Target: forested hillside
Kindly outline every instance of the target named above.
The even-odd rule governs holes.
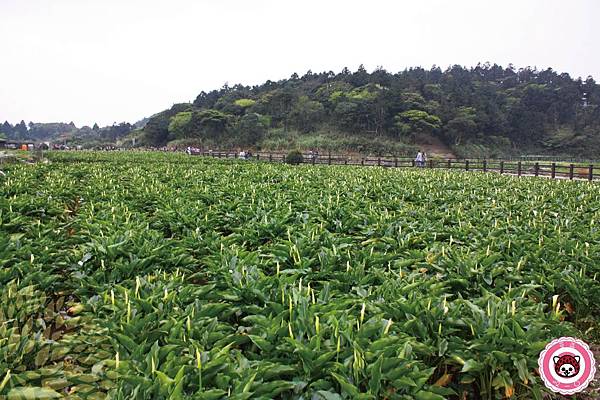
[[[397,152],[433,140],[441,140],[460,155],[489,155],[537,153],[578,155],[590,157],[600,155],[600,86],[591,78],[574,80],[568,74],[552,71],[481,64],[469,69],[456,65],[445,70],[435,66],[431,69],[413,68],[393,74],[381,68],[369,73],[362,66],[355,72],[350,71],[297,74],[277,82],[268,81],[259,86],[227,85],[218,90],[200,93],[193,103],[178,104],[151,117],[143,130],[144,143],[151,145],[177,144],[210,147],[249,146],[267,148],[312,147],[370,152]]]
[[[0,127],[0,135],[7,139],[18,141],[25,140],[39,142],[51,142],[60,144],[85,145],[89,147],[114,144],[126,136],[137,127],[141,128],[146,121],[141,121],[133,125],[125,122],[104,127],[100,127],[95,123],[93,127],[85,126],[77,128],[73,122],[67,123],[38,123],[30,122],[27,124],[23,121],[13,125],[6,120]]]
[[[199,94],[193,103],[181,103],[134,124],[123,123],[101,128],[97,125],[78,128],[72,123],[5,123],[0,126],[0,133],[9,139],[47,141],[84,145],[88,147],[110,144],[125,146],[194,146],[208,148],[312,149],[383,154],[411,153],[419,146],[436,143],[450,149],[455,155],[469,157],[538,154],[549,154],[591,158],[600,158],[600,86],[589,76],[585,81],[548,69],[503,67],[485,63],[469,69],[456,65],[445,70],[435,66],[431,69],[413,68],[393,74],[381,68],[369,73],[362,66],[353,73],[346,68],[339,73],[331,72],[296,74],[287,79],[251,87],[238,84]]]

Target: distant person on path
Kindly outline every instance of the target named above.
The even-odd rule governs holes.
[[[423,151],[419,150],[419,151],[416,156],[415,161],[416,166],[419,167],[424,167],[425,163],[425,155]]]

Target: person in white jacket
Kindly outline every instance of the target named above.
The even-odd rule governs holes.
[[[424,167],[425,163],[425,157],[424,152],[420,150],[417,154],[415,160],[415,165],[418,167]]]

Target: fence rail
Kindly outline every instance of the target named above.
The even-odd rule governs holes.
[[[591,181],[600,179],[600,164],[590,164],[558,162],[523,161],[513,161],[489,159],[430,159],[421,167],[435,169],[448,169],[470,171],[490,172],[518,176],[535,176],[548,177],[553,179],[586,180]],[[405,157],[365,157],[326,153],[328,154],[317,154],[304,153],[304,164],[323,165],[350,165],[392,167],[397,168],[416,167],[415,160]],[[258,152],[251,155],[252,160],[272,162],[284,162],[287,153],[277,152]],[[231,151],[204,151],[192,153],[195,155],[216,158],[240,158],[239,152]]]

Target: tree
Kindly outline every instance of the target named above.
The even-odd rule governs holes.
[[[363,86],[369,83],[369,75],[365,68],[363,64],[361,64],[356,72],[352,74],[348,80],[349,82],[355,86]]]
[[[505,139],[515,146],[548,149],[544,143],[553,143],[552,149],[569,153],[572,147],[564,137],[572,137],[586,144],[579,146],[591,157],[600,157],[600,147],[595,145],[600,139],[600,86],[592,79],[573,79],[567,74],[548,69],[504,67],[486,62],[471,68],[455,65],[443,70],[434,65],[430,70],[421,67],[411,68],[392,74],[379,67],[370,74],[362,65],[355,73],[345,68],[339,73],[309,71],[300,78],[295,74],[279,81],[270,81],[250,87],[238,84],[199,94],[194,103],[175,110],[167,110],[152,117],[143,132],[149,143],[165,143],[170,139],[184,135],[217,141],[228,135],[227,142],[233,144],[233,139],[245,143],[253,142],[255,137],[262,137],[255,114],[269,119],[268,128],[283,128],[284,133],[290,124],[298,131],[309,132],[325,127],[327,131],[345,134],[369,136],[361,139],[372,140],[372,135],[409,136],[427,133],[440,135],[451,144],[459,146],[472,143],[491,147]],[[41,128],[36,124],[27,135],[50,132],[49,127]],[[173,119],[176,113],[191,112],[183,120],[183,115]],[[244,137],[243,132],[250,132],[250,138]]]
[[[192,117],[192,125],[200,131],[200,137],[218,140],[220,136],[225,135],[230,124],[230,116],[218,110],[210,109],[197,112],[194,113]]]
[[[386,71],[382,66],[378,66],[375,70],[370,76],[370,82],[386,87],[390,86],[393,78],[391,74]]]
[[[23,120],[21,120],[21,122],[14,127],[14,130],[16,138],[21,139],[25,139],[27,136],[28,130],[27,126]]]
[[[215,91],[217,90],[207,93],[202,91],[197,97],[193,103],[194,106],[198,108],[213,108],[221,96],[221,91]]]
[[[258,103],[253,106],[253,110],[263,115],[268,115],[272,116],[273,123],[277,126],[283,126],[284,130],[287,130],[288,117],[295,97],[294,90],[288,87],[286,87],[266,92],[260,96]]]
[[[301,96],[295,104],[290,112],[290,120],[296,127],[296,128],[302,132],[309,132],[314,131],[324,115],[324,107],[320,102],[311,100],[306,96]]]
[[[171,109],[161,112],[150,117],[146,125],[143,130],[144,134],[144,142],[149,145],[156,146],[162,146],[166,144],[168,140],[170,119],[176,114],[190,109],[190,104],[186,103],[172,105]]]
[[[348,130],[352,132],[356,132],[360,113],[359,112],[359,108],[357,104],[353,102],[349,101],[340,101],[336,106],[334,112],[334,119],[341,128]]]
[[[400,95],[401,102],[401,106],[403,111],[411,110],[419,110],[426,111],[427,107],[427,103],[424,97],[420,93],[410,92],[405,92]]]
[[[5,121],[0,129],[1,132],[5,134],[7,138],[9,138],[13,136],[13,126],[7,121]]]
[[[123,121],[122,123],[118,124],[114,124],[109,127],[103,128],[101,132],[101,137],[105,140],[112,142],[116,142],[119,139],[127,135],[132,129],[132,125]]]
[[[185,111],[176,114],[175,116],[171,117],[170,122],[168,128],[169,136],[169,140],[181,139],[191,137],[193,133],[193,127],[191,123],[192,119],[193,113],[192,111]]]
[[[97,123],[94,123],[93,127],[92,128],[93,131],[97,131],[101,129],[100,128]]]
[[[467,139],[477,132],[476,111],[473,107],[459,107],[458,111],[453,119],[448,122],[445,127],[447,136],[453,141],[455,145],[460,145],[466,137]]]
[[[424,111],[418,110],[408,110],[395,116],[395,125],[401,135],[407,137],[413,137],[419,134],[432,134],[438,132],[441,126],[441,122],[440,118],[434,115],[431,115]]]
[[[240,144],[245,145],[254,145],[262,139],[269,125],[269,119],[256,113],[248,113],[240,118],[236,128],[238,133]]]

